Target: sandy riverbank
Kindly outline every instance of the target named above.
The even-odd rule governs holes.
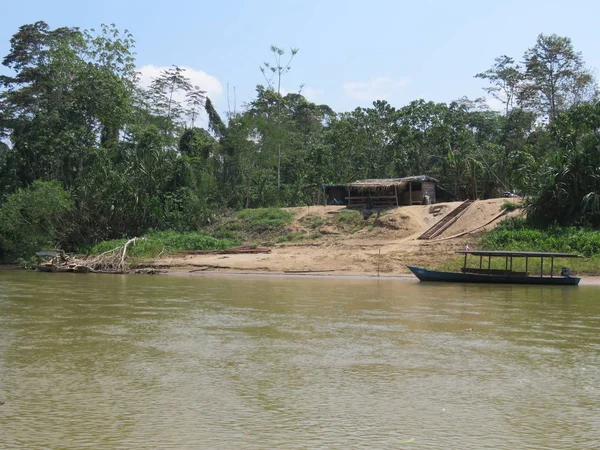
[[[451,226],[433,240],[418,240],[419,236],[461,203],[456,202],[424,206],[405,206],[388,210],[378,218],[369,219],[368,225],[356,232],[346,231],[331,226],[332,220],[345,208],[337,206],[315,206],[288,209],[295,213],[295,219],[288,231],[313,236],[309,239],[301,242],[276,244],[269,253],[247,254],[170,255],[144,264],[150,267],[176,273],[188,273],[283,274],[363,276],[394,276],[410,274],[405,265],[432,266],[457,258],[455,252],[464,248],[468,244],[475,248],[481,234],[495,226],[506,217],[517,213],[510,213],[487,224],[499,215],[504,198],[476,202]],[[309,229],[307,224],[323,224],[318,227]]]

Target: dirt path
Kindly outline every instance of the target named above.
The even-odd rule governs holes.
[[[463,249],[467,243],[472,246],[484,231],[496,225],[503,217],[473,234],[445,240],[417,240],[420,235],[462,202],[455,202],[428,206],[406,206],[392,209],[382,214],[379,219],[370,218],[360,231],[346,230],[334,220],[346,208],[335,206],[314,206],[288,209],[296,214],[295,220],[288,231],[310,235],[314,237],[304,242],[276,244],[268,254],[202,255],[174,255],[153,262],[155,266],[170,271],[213,271],[233,273],[316,273],[338,275],[394,275],[407,273],[406,265],[431,266],[455,258],[455,251]],[[504,198],[475,202],[452,226],[438,237],[444,238],[480,227],[499,214]]]

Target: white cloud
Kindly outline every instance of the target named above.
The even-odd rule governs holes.
[[[184,74],[190,81],[193,86],[196,86],[202,90],[206,91],[206,94],[211,100],[215,104],[219,101],[223,93],[223,87],[220,81],[217,77],[210,75],[203,71],[194,69],[190,67],[179,66],[185,70]],[[137,69],[140,75],[139,84],[144,87],[149,87],[153,80],[159,76],[162,71],[170,68],[170,66],[164,66],[146,65]],[[206,115],[203,111],[200,116],[198,126],[207,126],[207,121]],[[185,100],[185,94],[179,91],[174,97],[175,100],[183,103]]]
[[[374,77],[365,82],[345,82],[343,88],[347,96],[353,99],[364,101],[384,100],[395,94],[400,89],[404,87],[409,83],[409,79],[392,79],[391,77],[383,76],[378,77]]]

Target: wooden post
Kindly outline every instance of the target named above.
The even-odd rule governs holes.
[[[512,273],[513,267],[513,259],[511,255],[510,260],[510,270]]]
[[[413,183],[409,182],[409,205],[413,206],[412,205],[412,184]]]
[[[491,266],[491,255],[489,255],[488,258],[488,270],[490,270]]]
[[[527,275],[528,269],[528,258],[527,256],[525,258],[526,264],[525,271]]]
[[[399,202],[397,186],[396,184],[394,187],[395,191],[396,201],[397,208],[399,206]]]
[[[541,268],[540,277],[543,277],[543,263],[544,259],[545,258],[541,257]]]
[[[482,255],[480,255],[480,269],[482,269]]]
[[[505,259],[505,271],[508,271],[508,256],[506,256]]]
[[[551,257],[551,266],[550,277],[553,278],[553,265],[554,259],[555,258]]]

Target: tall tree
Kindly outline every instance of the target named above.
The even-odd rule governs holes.
[[[553,35],[540,34],[535,45],[524,53],[525,74],[527,82],[520,94],[524,104],[533,108],[546,116],[551,123],[560,112],[575,104],[594,99],[596,95],[596,83],[591,73],[586,69],[581,53],[575,51],[570,38]]]
[[[529,217],[538,223],[546,225],[552,223],[600,226],[600,132],[600,103],[577,105],[557,117],[550,127],[550,134],[554,141],[546,157],[539,162],[529,182],[531,195],[528,204]]]
[[[484,88],[485,91],[501,102],[504,106],[505,114],[508,114],[513,107],[523,86],[524,76],[520,66],[516,64],[513,58],[504,55],[495,59],[493,66],[486,71],[475,75],[475,77],[490,81],[491,86]]]
[[[290,71],[291,67],[291,63],[293,59],[298,52],[298,48],[291,48],[288,61],[282,60],[286,54],[282,48],[272,45],[270,48],[273,57],[274,63],[264,62],[260,69],[267,83],[268,88],[276,92],[279,99],[277,106],[277,113],[276,120],[279,127],[281,110],[281,85],[282,77]],[[281,158],[282,146],[280,142],[278,145],[277,172],[277,188],[280,189],[281,185]]]
[[[187,114],[190,120],[190,128],[194,128],[195,121],[200,113],[203,107],[206,100],[206,91],[202,90],[197,86],[193,86],[186,94],[186,98]]]
[[[179,92],[186,94],[192,90],[192,86],[189,79],[185,75],[185,69],[175,65],[173,67],[162,70],[159,76],[152,80],[149,92],[154,114],[158,115],[164,119],[163,131],[166,135],[170,135],[174,130],[176,124],[182,120],[184,113],[184,109],[181,103],[177,99],[176,95]]]
[[[133,41],[129,34],[122,35],[113,27],[104,27],[100,34],[82,32],[76,28],[60,28],[52,30],[43,21],[21,27],[11,40],[11,50],[2,63],[14,71],[15,75],[1,77],[0,101],[4,106],[0,127],[9,135],[20,182],[25,185],[36,179],[57,179],[69,186],[81,170],[86,151],[97,144],[114,145],[129,113],[129,96],[133,80],[133,66],[131,56]]]

